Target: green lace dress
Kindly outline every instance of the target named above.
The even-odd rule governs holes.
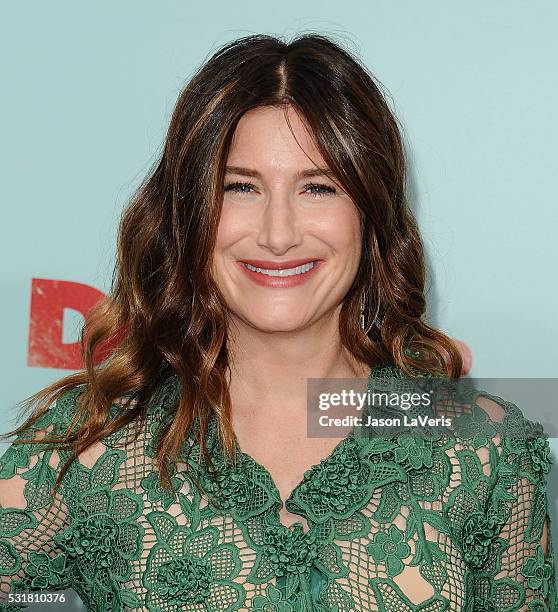
[[[455,433],[425,439],[415,436],[384,437],[359,435],[355,429],[320,463],[311,467],[285,503],[288,510],[306,518],[308,529],[299,522],[287,528],[279,521],[280,495],[267,470],[244,452],[235,465],[223,459],[212,427],[207,443],[219,472],[214,478],[199,461],[198,446],[191,440],[185,442],[185,461],[173,469],[172,480],[176,495],[161,487],[154,461],[154,445],[159,427],[169,419],[181,388],[175,376],[169,378],[152,404],[138,438],[123,445],[129,431],[118,431],[98,445],[96,454],[73,463],[56,495],[49,491],[65,453],[35,445],[11,445],[0,460],[1,498],[11,500],[0,508],[0,572],[3,610],[25,607],[8,601],[8,593],[53,592],[73,587],[90,611],[148,610],[161,612],[247,610],[263,612],[326,611],[453,612],[531,610],[558,610],[546,485],[551,459],[547,438],[524,434],[534,428],[514,404],[482,391],[474,391],[467,411],[455,415]],[[80,391],[78,387],[54,403],[35,428],[63,431],[70,421]],[[394,364],[373,369],[368,382],[404,379]],[[481,398],[490,398],[504,410],[505,418],[494,421]],[[201,494],[185,467],[191,469],[203,485]]]

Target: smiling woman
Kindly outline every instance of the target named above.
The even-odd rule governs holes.
[[[451,338],[425,322],[425,265],[419,230],[405,198],[405,158],[397,122],[372,75],[340,45],[316,33],[288,42],[266,35],[247,36],[220,48],[186,85],[174,109],[162,157],[125,209],[119,229],[117,263],[112,291],[90,314],[80,336],[85,369],[55,382],[27,400],[31,412],[0,462],[0,577],[6,610],[32,600],[38,592],[74,588],[90,610],[211,611],[247,610],[364,612],[556,610],[557,606],[546,484],[551,463],[547,439],[512,403],[479,390],[443,398],[452,424],[430,435],[418,428],[397,433],[355,427],[346,437],[310,437],[307,430],[308,379],[364,380],[369,390],[386,385],[407,392],[418,381],[457,381],[462,373],[462,357]],[[379,424],[381,411],[367,406],[367,416]]]
[[[357,207],[337,182],[323,173],[331,174],[305,123],[291,106],[280,108],[267,106],[250,110],[241,117],[234,132],[227,163],[223,202],[213,261],[213,275],[225,299],[233,320],[242,319],[243,323],[282,332],[300,330],[311,324],[328,325],[323,331],[330,338],[335,337],[336,311],[351,288],[360,265],[361,216]],[[249,175],[251,182],[238,182]],[[309,158],[314,167],[308,168]]]

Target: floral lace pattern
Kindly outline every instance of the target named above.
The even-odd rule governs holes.
[[[101,612],[139,609],[159,612],[248,610],[272,612],[450,611],[467,612],[558,609],[546,479],[553,465],[548,443],[539,425],[528,422],[514,404],[478,390],[460,398],[470,409],[455,413],[454,428],[442,434],[422,437],[405,433],[397,437],[351,433],[323,460],[309,468],[284,504],[289,511],[307,519],[307,531],[300,521],[289,527],[280,522],[281,497],[268,471],[240,449],[236,464],[225,459],[216,443],[215,421],[209,429],[208,441],[215,472],[200,463],[199,447],[192,439],[184,442],[190,452],[171,471],[173,493],[162,487],[153,457],[161,424],[171,417],[181,385],[171,376],[150,408],[143,432],[123,446],[129,430],[117,432],[105,440],[93,464],[73,462],[55,496],[50,490],[65,454],[40,445],[11,445],[0,459],[0,485],[7,485],[11,502],[0,507],[0,542],[1,610],[21,609],[6,602],[7,592],[54,591],[72,587],[90,610]],[[63,431],[71,419],[81,389],[73,389],[57,401],[34,427]],[[402,385],[405,377],[396,366],[390,365],[374,369],[369,379]],[[493,400],[505,411],[504,419],[496,420],[475,400],[482,396]],[[203,487],[201,492],[194,486],[193,475]]]
[[[185,607],[189,604],[203,604],[203,610],[219,610],[221,605],[226,609],[235,610],[239,608],[245,597],[244,589],[234,582],[241,568],[238,549],[226,543],[218,543],[219,534],[217,528],[210,526],[192,531],[191,526],[178,525],[174,518],[163,512],[153,512],[148,515],[148,519],[158,537],[157,542],[150,551],[143,582],[148,591],[146,603],[149,610],[165,610],[167,606]]]

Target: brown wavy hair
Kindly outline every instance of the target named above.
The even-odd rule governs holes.
[[[130,422],[144,420],[149,402],[169,374],[177,375],[182,390],[172,419],[165,425],[156,445],[157,464],[164,486],[169,486],[168,461],[178,461],[185,440],[194,431],[204,460],[211,462],[204,440],[211,417],[216,417],[218,438],[226,455],[235,459],[234,435],[231,424],[231,404],[226,375],[229,368],[227,341],[228,311],[223,297],[209,273],[223,195],[224,169],[236,124],[248,110],[265,106],[292,108],[304,119],[332,175],[353,200],[361,215],[362,255],[359,270],[340,308],[340,341],[356,359],[369,365],[395,363],[407,376],[415,376],[416,370],[458,377],[462,375],[462,356],[451,338],[425,322],[425,260],[419,230],[406,200],[406,161],[399,123],[385,100],[380,82],[344,46],[321,34],[308,33],[287,42],[269,35],[249,35],[223,45],[199,68],[180,93],[171,118],[161,156],[132,196],[122,215],[117,240],[117,257],[110,293],[89,312],[79,335],[84,369],[60,379],[20,403],[35,408],[22,425],[4,436],[21,435],[65,392],[85,383],[71,426],[64,435],[43,437],[40,441],[73,451],[57,477],[57,487],[72,460],[80,453]],[[125,395],[136,401],[109,419],[109,409],[116,399]],[[359,324],[361,292],[365,295],[365,334]]]

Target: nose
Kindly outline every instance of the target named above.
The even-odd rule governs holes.
[[[302,234],[298,215],[292,203],[286,195],[278,194],[272,194],[261,216],[257,242],[260,247],[268,249],[274,253],[279,255],[300,244],[302,239]]]

